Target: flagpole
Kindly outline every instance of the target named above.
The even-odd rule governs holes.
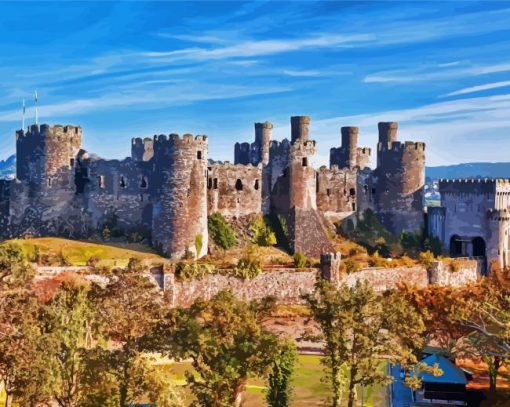
[[[35,105],[35,123],[37,126],[38,122],[38,102],[37,89],[34,93]]]
[[[25,114],[26,110],[25,99],[23,99],[23,103],[22,120],[22,129],[24,132],[25,126]]]

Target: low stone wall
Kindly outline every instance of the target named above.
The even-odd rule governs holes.
[[[192,280],[188,281],[176,279],[173,273],[165,274],[165,280],[164,287],[166,296],[173,306],[189,306],[199,297],[207,299],[213,296],[222,290],[231,289],[237,297],[244,300],[253,300],[260,299],[273,295],[279,303],[290,304],[302,303],[301,296],[306,293],[312,292],[318,276],[318,271],[314,269],[303,271],[292,269],[276,269],[271,271],[262,273],[253,279],[245,279],[224,275],[209,275],[199,280]]]
[[[275,297],[278,302],[284,304],[302,304],[301,295],[312,292],[317,280],[321,275],[336,284],[355,285],[357,281],[367,281],[379,293],[396,287],[403,282],[421,288],[431,284],[458,286],[477,281],[481,275],[483,263],[477,260],[455,260],[456,267],[452,268],[450,262],[436,261],[428,268],[422,265],[410,267],[382,268],[366,268],[351,274],[338,275],[338,267],[341,261],[339,254],[324,256],[322,270],[313,268],[300,270],[290,268],[270,269],[251,279],[243,279],[232,276],[217,274],[205,276],[201,279],[183,280],[176,278],[172,268],[153,267],[144,274],[164,291],[166,297],[173,306],[189,307],[198,297],[208,299],[224,289],[231,289],[237,297],[244,300],[253,300],[271,296]],[[38,267],[37,279],[51,278],[63,272],[76,272],[84,274],[92,281],[108,279],[92,273],[92,269],[87,267]]]
[[[484,262],[479,260],[465,259],[454,259],[455,267],[453,267],[451,262],[435,261],[430,269],[430,284],[437,284],[443,286],[450,286],[457,287],[477,281],[482,275],[484,264]]]
[[[424,287],[429,284],[427,269],[421,265],[410,267],[382,268],[376,267],[370,268],[366,268],[354,273],[346,274],[340,282],[348,284],[350,286],[354,286],[357,281],[367,281],[374,289],[376,291],[380,292],[397,287],[398,283],[405,283],[419,287]]]

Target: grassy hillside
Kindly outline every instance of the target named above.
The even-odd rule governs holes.
[[[165,260],[148,247],[136,244],[118,243],[113,243],[103,244],[85,241],[78,241],[59,238],[49,237],[45,238],[16,239],[5,241],[15,243],[22,247],[29,259],[33,259],[38,250],[40,255],[52,258],[56,258],[63,255],[70,264],[79,266],[86,265],[87,261],[92,257],[96,257],[100,260],[100,264],[114,264],[120,266],[125,266],[130,258],[136,258],[160,261]]]

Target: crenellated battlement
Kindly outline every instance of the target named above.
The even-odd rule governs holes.
[[[397,154],[418,152],[423,153],[425,150],[426,146],[424,142],[418,142],[408,141],[402,142],[396,141],[390,144],[380,143],[378,145],[378,151],[385,153],[399,153]]]
[[[37,125],[30,125],[27,131],[21,130],[16,131],[16,140],[21,141],[25,140],[29,138],[33,138],[38,137],[42,139],[51,138],[63,138],[62,141],[65,141],[67,139],[78,138],[81,140],[82,135],[82,131],[81,127],[77,126],[69,125],[54,125],[52,126],[47,124]]]

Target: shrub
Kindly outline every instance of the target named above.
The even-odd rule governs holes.
[[[293,257],[294,261],[294,266],[297,268],[304,268],[307,264],[308,260],[306,256],[301,252],[296,252]]]
[[[135,258],[133,257],[129,259],[127,267],[128,271],[137,273],[141,273],[144,269],[144,266],[142,262],[139,258]]]
[[[96,267],[97,264],[100,260],[101,259],[97,256],[92,256],[87,260],[86,265],[90,267]]]
[[[237,242],[236,236],[234,231],[226,221],[223,216],[219,213],[214,213],[208,217],[208,230],[213,241],[222,249],[226,250],[234,246]]]
[[[180,261],[182,262],[177,263],[175,269],[175,273],[176,277],[183,280],[200,279],[209,274],[214,274],[216,271],[215,266],[211,264],[185,261]]]
[[[203,247],[203,238],[202,234],[198,234],[195,238],[195,245],[196,255],[197,259],[199,257]]]
[[[361,269],[360,264],[351,259],[346,259],[343,263],[345,266],[345,272],[348,273],[353,273],[357,272]]]
[[[258,216],[250,223],[250,230],[252,233],[252,242],[260,246],[271,246],[276,245],[277,241],[275,234],[271,227],[268,224],[263,216]]]
[[[434,255],[431,251],[428,251],[420,253],[419,257],[420,261],[424,266],[429,267],[431,266],[435,258],[434,259]]]
[[[460,271],[461,267],[461,263],[457,260],[452,260],[451,264],[450,262],[450,267],[451,271],[455,273]]]
[[[234,269],[234,275],[241,278],[246,279],[250,279],[255,277],[259,275],[262,271],[260,261],[256,258],[252,256],[248,256],[240,259],[237,265]]]
[[[380,256],[378,252],[376,251],[371,257],[369,260],[369,265],[372,267],[388,267],[389,265],[389,263],[387,259]]]
[[[57,254],[56,260],[60,266],[69,266],[71,265],[71,261],[70,260],[63,252],[63,250],[61,250],[58,255]]]

